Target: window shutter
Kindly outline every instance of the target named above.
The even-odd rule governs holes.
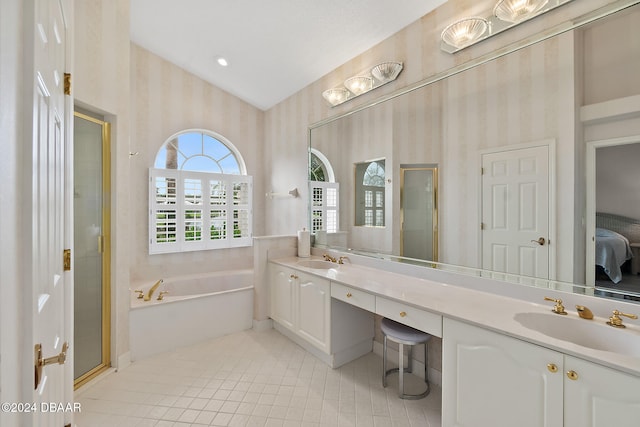
[[[160,169],[151,168],[149,174],[150,187],[149,232],[149,253],[153,254],[246,246],[252,246],[252,176]]]
[[[312,219],[311,230],[314,233],[319,230],[324,230],[330,233],[339,231],[339,183],[333,182],[310,181],[311,207],[311,215]]]

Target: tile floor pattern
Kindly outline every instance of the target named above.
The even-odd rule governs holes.
[[[75,422],[78,427],[149,426],[161,427],[178,426],[317,426],[404,426],[441,427],[441,390],[435,386],[427,398],[419,400],[402,400],[397,397],[397,376],[391,377],[389,387],[381,388],[381,358],[372,353],[334,370],[271,328],[264,332],[246,331],[226,336],[138,361],[121,371],[110,374],[76,392],[76,401],[81,403],[82,412],[76,415]]]

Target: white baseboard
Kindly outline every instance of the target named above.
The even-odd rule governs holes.
[[[253,319],[252,328],[254,330],[258,332],[260,332],[274,328],[273,327],[273,323],[272,319],[268,319],[260,320]]]
[[[131,354],[130,352],[126,352],[121,355],[117,357],[117,365],[113,367],[117,370],[123,369],[127,367],[131,364]]]
[[[432,385],[442,386],[442,372],[430,367],[429,366],[427,374],[429,381]],[[413,374],[423,379],[424,379],[424,363],[413,358]],[[392,348],[388,348],[387,352],[387,356],[393,365],[391,366],[397,366],[399,355],[398,351]],[[373,348],[373,353],[381,357],[383,356],[383,344],[376,341],[374,341]],[[405,352],[404,359],[405,367],[408,361],[407,352]]]

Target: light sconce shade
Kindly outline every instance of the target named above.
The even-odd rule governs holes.
[[[326,90],[321,95],[333,106],[340,104],[348,100],[351,94],[346,88],[334,88]]]
[[[499,19],[506,22],[514,23],[518,23],[528,19],[538,14],[538,13],[548,2],[548,0],[501,0],[495,5],[493,13]]]
[[[441,35],[442,41],[451,46],[458,49],[461,49],[475,42],[485,34],[489,26],[488,22],[486,19],[478,17],[470,17],[458,21],[451,24],[445,28]]]
[[[492,0],[498,2],[494,4],[492,11],[488,11],[484,18],[478,17],[470,17],[462,19],[446,27],[441,35],[441,49],[448,53],[455,53],[476,43],[497,35],[513,27],[557,8],[575,0]]]
[[[373,78],[366,76],[355,76],[345,80],[344,84],[347,89],[357,96],[362,94],[372,89],[373,85]]]
[[[333,107],[395,80],[403,69],[403,62],[388,61],[377,64],[373,68],[362,71],[352,77],[346,79],[342,85],[326,90],[322,94],[326,101]]]
[[[377,65],[371,69],[371,73],[375,79],[383,83],[386,83],[395,80],[403,68],[403,64],[398,62],[386,62]]]

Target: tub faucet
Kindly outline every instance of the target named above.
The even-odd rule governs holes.
[[[149,301],[151,298],[153,294],[159,286],[163,283],[163,279],[160,279],[150,288],[148,292],[144,297],[144,301]]]

